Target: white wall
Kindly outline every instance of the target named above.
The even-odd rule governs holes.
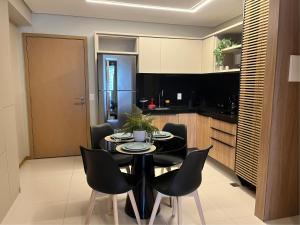
[[[16,123],[15,110],[15,100],[13,91],[14,89],[14,80],[12,79],[11,70],[10,45],[9,25],[8,0],[1,0],[0,3],[0,76],[0,223],[7,211],[14,201],[18,194],[20,185],[19,182],[19,166]]]
[[[135,33],[153,35],[176,36],[201,37],[212,31],[208,28],[202,28],[190,26],[185,26],[161,24],[147,23],[123,21],[80,17],[64,16],[40,14],[33,14],[32,19],[32,26],[23,28],[23,32],[37,33],[56,34],[87,36],[88,38],[88,60],[89,80],[90,94],[95,94],[96,88],[96,79],[94,71],[94,32],[97,31],[106,32]],[[97,108],[96,101],[90,101],[90,112],[91,124],[95,124],[97,120],[96,117],[96,112]]]
[[[29,144],[28,125],[26,89],[23,52],[22,41],[22,36],[20,31],[18,27],[11,22],[9,27],[10,33],[10,39],[11,65],[11,72],[14,85],[13,91],[15,104],[16,114],[17,136],[18,140],[19,162],[21,163],[25,157],[29,155]]]

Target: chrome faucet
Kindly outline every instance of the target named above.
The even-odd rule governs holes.
[[[161,108],[161,98],[162,98],[164,94],[164,90],[162,89],[159,93],[158,99],[159,98],[158,104],[158,108]]]

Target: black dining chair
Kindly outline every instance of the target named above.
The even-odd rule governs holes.
[[[105,123],[99,125],[91,126],[91,145],[93,149],[107,149],[107,143],[104,139],[106,136],[111,135],[115,132],[114,131],[112,127],[109,123]],[[115,152],[111,152],[113,159],[117,162],[118,166],[122,168],[123,167],[126,169],[127,173],[130,173],[130,164],[131,166],[133,160],[132,156],[122,154]]]
[[[172,197],[173,204],[173,210],[172,215],[174,216],[177,210],[178,221],[178,225],[182,225],[182,218],[181,197],[191,194],[194,198],[198,211],[202,225],[205,225],[205,220],[200,200],[197,189],[200,185],[202,181],[202,170],[209,151],[213,147],[211,146],[204,150],[193,151],[188,155],[180,168],[164,174],[154,178],[151,182],[151,184],[158,193],[155,202],[150,220],[149,225],[153,225],[155,217],[161,201],[162,197],[167,196]]]
[[[186,141],[187,139],[187,129],[186,125],[182,124],[166,123],[162,130],[165,131],[172,133],[173,135],[181,137],[185,139]]]
[[[185,148],[177,149],[175,145],[174,150],[178,150],[176,151],[172,151],[172,147],[168,142],[166,146],[164,149],[166,149],[165,152],[166,153],[162,152],[159,154],[154,155],[154,165],[162,168],[161,173],[163,173],[165,167],[167,171],[171,171],[171,167],[178,165],[179,165],[183,162],[186,157],[187,153],[187,148]],[[183,124],[178,124],[168,123],[163,127],[163,131],[166,131],[171,133],[176,136],[181,137],[187,144],[187,129],[185,125]],[[172,143],[172,138],[171,141]]]
[[[132,193],[132,188],[135,187],[138,182],[134,175],[123,173],[119,169],[117,164],[112,157],[110,153],[105,150],[94,150],[85,148],[81,146],[80,148],[88,185],[92,188],[92,193],[90,199],[88,210],[86,217],[85,224],[88,225],[94,208],[96,197],[105,194],[112,195],[114,217],[115,225],[119,224],[118,218],[117,199],[118,194],[128,193],[135,215],[138,224],[141,225],[139,214],[133,192]]]

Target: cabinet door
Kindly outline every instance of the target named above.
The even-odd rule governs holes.
[[[178,124],[178,114],[173,114],[175,115],[159,115],[151,116],[154,118],[153,125],[155,126],[160,130],[162,130],[165,124],[167,123],[171,123]]]
[[[211,119],[210,125],[211,129],[211,142],[213,146],[209,153],[210,157],[214,158],[214,159],[231,169],[234,170],[235,162],[236,139],[237,125],[214,119]]]
[[[212,139],[212,142],[213,148],[209,153],[210,156],[219,162],[232,170],[234,170],[235,164],[235,148],[228,145],[224,144],[218,140]]]
[[[139,73],[160,73],[161,71],[161,39],[159,38],[139,37],[139,58],[138,62],[139,68]]]
[[[201,66],[202,44],[202,40],[173,39],[168,39],[164,38],[161,42],[161,69],[162,73],[201,73]]]
[[[203,149],[204,149],[211,145],[211,141],[210,136],[211,132],[210,125],[210,117],[199,115],[197,115],[197,134],[196,132],[197,138],[197,146],[200,150]]]
[[[214,72],[215,68],[215,57],[213,52],[216,47],[216,38],[213,36],[203,40],[202,57],[202,72],[205,73]]]
[[[197,126],[196,122],[197,118],[197,114],[193,113],[189,113],[187,114],[179,114],[178,121],[179,124],[185,124],[187,128],[187,144],[188,148],[198,147],[197,146]]]

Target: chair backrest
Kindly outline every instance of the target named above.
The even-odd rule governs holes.
[[[177,196],[181,196],[186,195],[193,192],[194,191],[199,187],[202,181],[202,171],[209,151],[212,147],[211,145],[210,147],[204,150],[198,150],[194,151],[187,155],[187,156],[178,172],[174,178],[172,183],[171,186],[171,191],[172,193],[176,193]]]
[[[155,145],[156,145],[158,150],[156,154],[166,154],[175,156],[180,157],[184,160],[187,154],[187,144],[185,139],[184,141],[184,138],[178,136],[174,136],[174,138],[170,139],[171,140],[157,142]]]
[[[93,189],[100,192],[108,194],[117,194],[127,192],[128,187],[129,185],[126,181],[117,164],[111,156],[109,152],[101,149],[94,150],[85,148],[81,146],[80,148],[83,162],[88,184]]]
[[[166,123],[162,130],[165,131],[169,132],[176,136],[177,136],[184,138],[187,142],[187,130],[186,125],[182,124]]]
[[[91,145],[93,149],[106,149],[104,138],[109,135],[113,134],[114,132],[113,128],[112,127],[109,123],[106,123],[98,125],[92,126],[91,127]]]

